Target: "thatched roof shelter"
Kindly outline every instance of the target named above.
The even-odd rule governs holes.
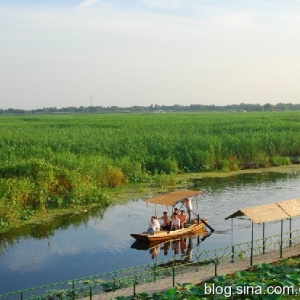
[[[290,200],[279,202],[276,203],[281,207],[282,211],[283,210],[291,217],[293,217],[300,216],[300,199],[293,199],[291,200]]]
[[[300,216],[300,199],[294,199],[290,200],[269,204],[241,209],[224,219],[226,220],[230,218],[234,218],[244,216],[248,217],[253,223],[262,223],[286,219],[293,217]]]

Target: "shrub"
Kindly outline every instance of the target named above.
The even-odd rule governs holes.
[[[115,162],[115,165],[121,170],[126,177],[126,178],[135,177],[141,177],[142,175],[142,170],[141,163],[139,163],[130,159],[129,157],[123,157],[119,159],[118,158]]]
[[[158,156],[151,156],[153,157],[149,157],[146,161],[146,170],[152,172],[152,174],[158,173],[161,174],[166,173],[164,174],[177,173],[178,171],[178,163],[175,159],[170,157],[166,158],[156,157]]]
[[[271,166],[271,162],[269,156],[262,152],[258,152],[258,153],[254,155],[254,162],[256,162],[257,163],[259,167],[269,167]]]
[[[125,182],[126,184],[126,178],[122,171],[119,169],[115,167],[110,167],[106,170],[105,174],[106,182],[106,187],[117,187],[123,185]]]
[[[276,156],[278,157],[273,157],[271,160],[273,165],[276,166],[286,165],[290,165],[291,163],[290,157],[284,157]]]
[[[231,156],[227,159],[221,160],[219,164],[219,170],[226,171],[235,171],[240,169],[240,164],[236,156]]]
[[[174,174],[156,174],[154,178],[156,183],[161,187],[168,186],[175,186],[176,184],[176,175]]]

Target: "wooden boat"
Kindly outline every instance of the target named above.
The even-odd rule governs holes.
[[[180,238],[176,238],[174,239],[166,240],[162,242],[160,241],[152,241],[152,242],[148,240],[144,241],[142,240],[136,240],[131,246],[131,248],[138,250],[150,250],[158,246],[159,245],[164,245],[161,243],[166,242],[168,242],[167,243],[175,241],[180,240]],[[199,243],[205,240],[205,239],[211,235],[212,234],[205,232],[207,231],[203,231],[199,234],[188,234],[186,237],[190,239],[191,238],[198,238],[198,243]]]
[[[131,234],[132,237],[139,241],[156,242],[161,242],[173,239],[184,237],[189,235],[201,233],[205,233],[206,231],[205,227],[207,226],[212,229],[207,223],[207,219],[199,219],[199,214],[197,219],[192,220],[191,224],[189,224],[183,228],[175,230],[164,230],[156,231],[154,234],[144,233]],[[193,197],[197,197],[201,194],[205,193],[200,191],[186,190],[179,190],[162,195],[151,198],[146,200],[146,203],[152,203],[161,205],[166,206],[172,206],[173,209],[178,203],[182,202],[187,198]]]

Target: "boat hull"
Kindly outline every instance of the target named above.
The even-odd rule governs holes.
[[[135,234],[131,234],[132,237],[139,241],[158,242],[165,241],[181,237],[190,235],[191,234],[204,233],[206,232],[205,228],[205,224],[201,223],[199,224],[193,224],[188,227],[189,228],[184,228],[172,231],[166,231],[164,230],[156,232],[152,235],[147,233]]]
[[[135,240],[133,244],[132,243],[131,248],[138,250],[150,250],[154,248],[162,243],[161,241],[151,241]],[[165,243],[174,242],[172,241],[177,241],[183,238],[194,238],[198,237],[201,242],[205,240],[207,237],[211,235],[212,234],[205,232],[207,231],[202,231],[199,233],[193,234],[189,234],[185,236],[163,241]]]

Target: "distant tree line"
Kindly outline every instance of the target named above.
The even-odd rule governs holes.
[[[210,105],[192,104],[187,106],[181,105],[170,105],[172,106],[163,105],[137,106],[125,107],[111,106],[107,107],[97,106],[85,106],[74,107],[74,106],[59,108],[53,107],[28,110],[16,109],[12,108],[6,109],[0,109],[0,114],[58,114],[91,113],[97,114],[98,113],[145,113],[149,112],[153,113],[176,112],[193,112],[200,111],[205,112],[219,111],[221,112],[228,111],[245,112],[243,111],[255,112],[278,111],[293,111],[300,110],[300,104],[284,103],[273,104],[267,103],[263,105],[259,104],[251,104],[241,103],[239,104],[228,105],[222,106]]]

